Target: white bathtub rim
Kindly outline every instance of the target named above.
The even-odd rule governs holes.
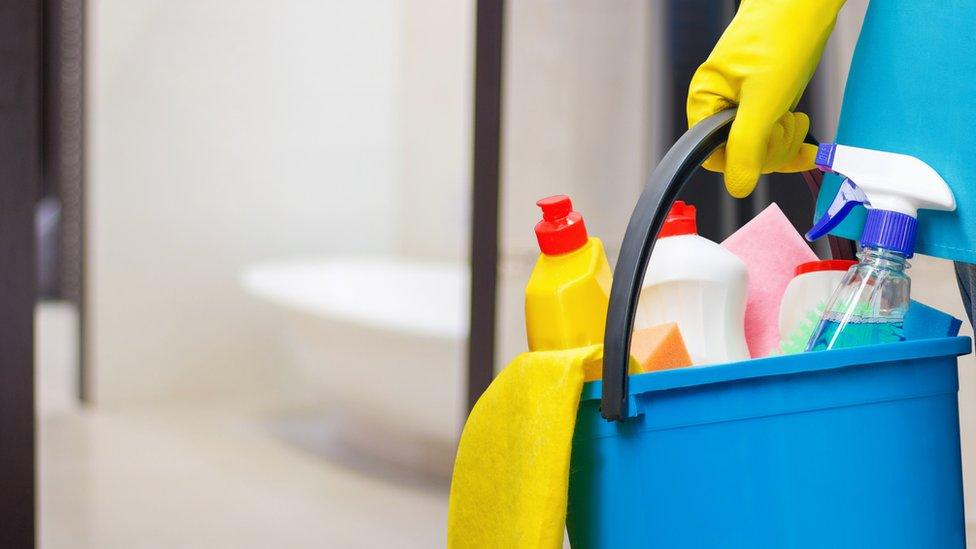
[[[328,258],[310,258],[268,262],[250,266],[242,273],[240,282],[246,292],[272,305],[314,316],[354,323],[365,327],[386,330],[396,333],[458,341],[468,337],[468,292],[470,278],[468,266],[459,263],[406,259],[393,256],[340,256]],[[342,292],[341,286],[352,281],[343,278],[353,273],[360,275],[358,282],[370,286]],[[432,303],[434,307],[425,307],[423,303]]]

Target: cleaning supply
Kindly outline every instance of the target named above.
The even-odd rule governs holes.
[[[601,240],[588,236],[582,216],[573,210],[570,198],[564,194],[538,200],[537,205],[542,209],[543,219],[534,227],[541,252],[525,290],[525,315],[528,346],[531,351],[562,349],[585,346],[602,342],[612,275]]]
[[[796,266],[793,277],[783,294],[779,311],[779,330],[782,337],[792,333],[799,324],[809,317],[810,313],[819,307],[821,314],[827,301],[843,279],[847,271],[858,262],[851,260],[831,260],[819,260],[802,263]]]
[[[585,370],[598,368],[602,357],[602,344],[565,350],[523,353],[501,371],[475,405],[465,424],[458,446],[450,489],[447,546],[451,548],[561,548],[565,529],[572,442]]]
[[[911,300],[904,318],[903,336],[906,341],[951,337],[958,336],[962,321],[925,304]],[[781,355],[797,354],[806,351],[808,345],[811,338],[818,329],[826,306],[825,302],[820,304],[804,316],[788,335],[784,337],[776,354]]]
[[[772,203],[759,214],[726,239],[721,245],[740,258],[746,265],[749,277],[747,302],[745,316],[745,334],[751,358],[765,357],[776,348],[780,341],[779,318],[780,304],[785,291],[793,277],[797,264],[818,260],[816,256],[776,204]]]
[[[657,371],[684,367],[692,365],[692,360],[687,350],[677,323],[672,322],[633,331],[631,343],[631,355],[640,366],[640,372],[646,372]]]
[[[729,133],[728,144],[713,154],[703,165],[710,170],[724,172],[726,186],[730,194],[740,198],[750,194],[755,187],[760,174],[772,171],[789,172],[812,169],[816,147],[802,144],[809,127],[807,115],[793,112],[814,72],[844,0],[744,0],[739,4],[734,17],[703,64],[699,67],[691,81],[687,103],[688,125],[693,126],[706,117],[738,105],[738,113]]]
[[[786,355],[804,352],[810,338],[817,329],[827,301],[842,280],[847,271],[858,262],[851,260],[838,260],[830,259],[802,263],[795,268],[795,275],[785,290],[780,305],[779,321],[780,343],[775,354]]]
[[[904,335],[906,340],[932,339],[933,338],[954,337],[958,335],[962,324],[961,320],[927,305],[911,299],[904,321]]]
[[[817,157],[817,165],[822,171],[835,172],[846,178],[828,210],[807,234],[809,241],[825,235],[836,226],[859,204],[869,209],[860,241],[859,263],[849,271],[828,302],[817,331],[808,344],[808,350],[816,351],[905,340],[902,323],[909,306],[910,280],[905,271],[914,252],[918,209],[950,211],[955,210],[955,201],[951,189],[937,172],[921,160],[912,156],[834,144],[821,144]]]
[[[636,312],[635,329],[645,328],[668,322],[677,322],[694,364],[722,363],[747,358],[748,354],[742,320],[745,313],[747,278],[746,266],[734,255],[717,244],[697,234],[696,210],[693,206],[677,200],[672,207],[662,228],[648,263]]]
[[[565,527],[572,442],[578,406],[584,381],[602,376],[602,343],[612,275],[600,239],[588,237],[581,214],[572,210],[570,198],[559,195],[539,200],[544,219],[534,228],[542,252],[527,285],[525,303],[526,325],[530,352],[518,356],[493,381],[472,409],[462,432],[457,451],[449,498],[448,548],[515,547],[562,548]],[[672,357],[679,353],[680,339],[671,334],[660,342],[656,357]],[[631,358],[628,372],[641,373],[640,365]]]
[[[796,323],[791,330],[781,333],[781,340],[779,346],[769,355],[788,355],[801,353],[806,351],[807,345],[811,337],[818,329],[823,312],[826,306],[826,302],[822,302],[806,312]]]

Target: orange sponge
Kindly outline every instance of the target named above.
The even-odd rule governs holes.
[[[632,334],[631,349],[631,355],[640,365],[643,372],[657,371],[688,366],[692,365],[692,361],[687,350],[677,324],[672,322],[637,330]]]

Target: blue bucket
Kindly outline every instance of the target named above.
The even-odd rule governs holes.
[[[796,355],[636,375],[630,378],[630,396],[635,417],[611,423],[600,417],[601,381],[585,385],[574,438],[567,523],[572,547],[737,548],[965,548],[965,535],[957,402],[957,356],[970,352],[970,338],[954,337]]]
[[[652,174],[630,220],[615,269],[604,341],[603,380],[584,385],[573,443],[567,524],[573,548],[864,548],[907,549],[965,547],[965,533],[957,397],[957,357],[971,352],[970,338],[949,337],[786,356],[628,376],[629,344],[641,281],[658,232],[681,187],[707,156],[725,141],[735,110],[722,112],[696,125],[675,144]],[[853,243],[831,239],[833,257],[851,256]],[[803,174],[812,192],[819,190],[819,173]]]

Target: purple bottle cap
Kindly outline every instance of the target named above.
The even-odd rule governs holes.
[[[863,246],[882,248],[904,254],[907,259],[914,255],[914,248],[918,222],[914,217],[903,213],[885,210],[869,209],[860,241]]]

